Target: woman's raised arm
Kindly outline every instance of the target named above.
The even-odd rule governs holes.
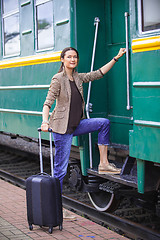
[[[124,48],[120,48],[119,52],[118,52],[117,56],[116,56],[109,62],[99,69],[101,70],[103,74],[106,74],[114,65],[118,60],[119,58],[123,56],[126,52],[126,49]]]

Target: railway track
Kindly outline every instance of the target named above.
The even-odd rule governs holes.
[[[78,194],[77,192],[71,191],[67,183],[67,178],[64,185],[63,196],[63,206],[70,210],[75,212],[96,222],[115,231],[132,239],[139,239],[156,240],[160,239],[160,230],[155,226],[160,225],[160,220],[151,214],[146,212],[141,208],[133,206],[127,201],[129,200],[124,200],[123,206],[115,211],[114,214],[103,212],[99,212],[94,208],[90,204],[89,199],[87,193],[82,193]],[[3,145],[0,145],[0,177],[5,180],[9,181],[24,189],[25,189],[25,180],[28,176],[39,173],[39,156],[35,152],[29,153],[23,149],[20,150]],[[49,153],[45,153],[44,160],[44,171],[50,174],[50,166],[47,154]],[[76,156],[73,150],[72,154],[72,158]],[[47,151],[47,147],[43,146]],[[37,143],[34,144],[37,145]]]

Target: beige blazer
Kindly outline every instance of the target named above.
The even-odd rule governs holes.
[[[68,124],[70,108],[71,96],[71,91],[70,86],[69,79],[65,71],[58,73],[53,76],[50,86],[44,105],[47,105],[50,109],[55,100],[56,100],[56,105],[50,117],[49,121],[49,125],[52,129],[54,133],[55,132],[61,134],[65,134]],[[91,72],[87,73],[82,73],[74,72],[73,75],[76,85],[79,90],[79,91],[82,96],[83,102],[82,106],[83,110],[83,117],[81,118],[85,118],[84,111],[85,104],[83,94],[83,87],[82,85],[84,81],[86,83],[90,81],[96,80],[103,77],[101,70]]]

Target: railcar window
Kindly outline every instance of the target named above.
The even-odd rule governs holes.
[[[3,39],[3,55],[5,56],[19,54],[20,52],[20,40],[19,21],[19,11],[18,0],[2,0],[2,13]]]
[[[53,1],[51,0],[36,0],[36,42],[37,50],[41,50],[51,48],[54,46],[53,27]]]
[[[142,18],[142,30],[143,32],[153,30],[160,29],[160,0],[141,0]]]

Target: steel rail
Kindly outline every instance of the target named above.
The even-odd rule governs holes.
[[[22,178],[18,177],[13,174],[0,169],[0,177],[6,181],[8,181],[24,189],[25,189],[25,180]]]
[[[160,233],[157,233],[147,228],[142,226],[139,224],[134,223],[128,220],[123,219],[117,216],[113,215],[109,213],[104,212],[100,212],[98,211],[94,208],[81,202],[71,198],[63,195],[63,199],[62,197],[63,202],[63,206],[67,208],[70,208],[77,211],[80,215],[84,215],[88,217],[93,220],[94,219],[95,221],[102,222],[107,225],[118,228],[126,233],[130,234],[133,236],[139,237],[143,239],[147,239],[158,240],[160,239]]]

